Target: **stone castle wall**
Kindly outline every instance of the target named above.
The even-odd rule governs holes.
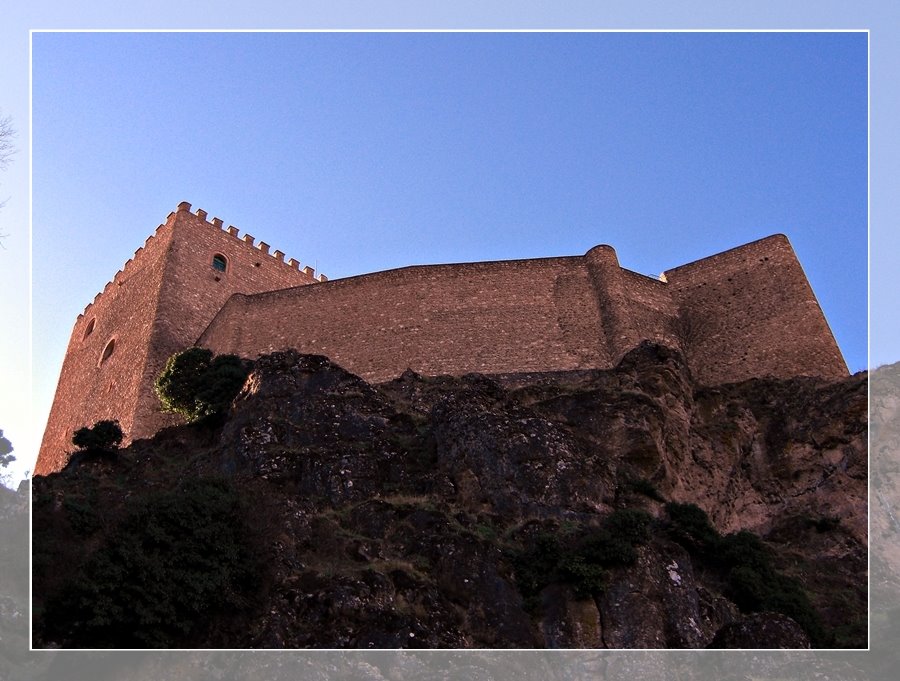
[[[785,377],[797,375],[846,376],[848,372],[846,364],[806,277],[786,236],[778,234],[665,272],[673,301],[682,312],[697,322],[699,332],[691,344],[692,368],[702,383],[736,381],[766,375]]]
[[[376,382],[392,378],[408,368],[424,374],[524,371],[610,364],[600,324],[600,314],[590,279],[580,258],[549,259],[411,267],[333,281],[317,286],[231,298],[197,343],[219,353],[234,353],[249,357],[286,348],[324,355],[365,379]]]
[[[76,429],[106,419],[118,419],[124,431],[131,432],[141,385],[135,378],[146,362],[155,316],[156,304],[172,233],[161,224],[156,231],[115,276],[77,318],[69,342],[35,470],[35,475],[53,471],[64,465],[73,446],[70,441]],[[114,344],[108,357],[102,358],[110,343]]]
[[[692,369],[700,382],[712,384],[766,375],[789,377],[798,375],[845,376],[848,370],[787,238],[776,235],[665,273],[666,282],[621,269],[611,246],[598,246],[582,257],[410,267],[334,281],[316,287],[289,289],[230,299],[197,341],[217,353],[234,353],[248,358],[287,348],[325,355],[371,382],[391,379],[409,368],[423,374],[504,373],[611,367],[641,340],[648,339],[679,347],[689,354]],[[682,333],[682,322],[692,324],[691,333]]]
[[[175,416],[160,413],[159,402],[152,388],[156,378],[163,369],[169,356],[191,346],[211,320],[233,294],[254,293],[317,283],[325,277],[316,278],[313,270],[308,267],[301,269],[297,260],[285,261],[281,251],[270,252],[270,247],[264,242],[256,244],[254,236],[248,235],[238,238],[238,229],[231,227],[224,231],[220,220],[206,221],[206,212],[201,210],[191,213],[189,204],[184,203],[170,219],[169,225],[172,235],[152,331],[147,343],[150,349],[138,383],[151,388],[140,390],[133,426],[129,432],[132,438],[150,437],[162,427],[178,422]],[[212,259],[216,256],[225,257],[226,267],[223,271],[212,268]]]
[[[128,440],[150,436],[160,428],[176,422],[172,416],[161,413],[152,385],[169,355],[191,346],[225,301],[235,293],[251,293],[320,282],[309,267],[302,269],[294,258],[286,262],[281,251],[270,252],[266,243],[255,244],[252,236],[239,237],[237,228],[223,229],[222,221],[216,218],[209,222],[205,211],[190,212],[190,204],[182,203],[114,277],[75,321],[34,473],[43,474],[61,468],[74,448],[70,440],[75,430],[105,419],[118,419]],[[213,269],[210,262],[216,254],[226,257],[226,272]],[[114,351],[101,362],[102,354],[112,340]]]
[[[612,246],[596,246],[583,256],[445,265],[416,266],[329,281],[250,237],[238,238],[238,231],[183,203],[76,321],[35,473],[57,471],[67,460],[73,430],[106,418],[117,418],[130,438],[147,437],[174,420],[161,412],[152,385],[170,355],[194,344],[247,357],[287,348],[323,355],[372,382],[390,379],[410,368],[422,374],[511,373],[610,367],[639,342],[647,338],[683,349],[699,382],[712,384],[765,375],[788,377],[799,375],[846,376],[847,367],[787,238],[779,234],[668,271],[657,280],[621,268]],[[228,260],[224,273],[211,266],[216,254]],[[116,349],[104,362],[99,359],[111,339]]]

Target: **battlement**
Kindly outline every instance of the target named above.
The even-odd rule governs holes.
[[[247,233],[241,236],[238,228],[232,225],[224,226],[224,221],[217,217],[207,220],[208,212],[202,209],[191,211],[192,205],[184,200],[167,217],[167,221],[157,226],[155,233],[150,235],[145,242],[123,266],[83,310],[78,316],[78,320],[88,316],[93,308],[106,293],[114,286],[122,286],[135,271],[141,267],[147,256],[172,227],[174,223],[179,217],[188,219],[205,228],[214,229],[233,238],[234,242],[247,247],[250,254],[261,256],[266,256],[267,260],[286,269],[304,273],[314,280],[320,282],[328,281],[328,277],[309,266],[303,266],[299,260],[292,258],[285,260],[285,253],[280,250],[270,251],[270,245],[262,241],[256,243],[255,237]]]
[[[127,277],[131,275],[144,261],[145,253],[151,251],[158,242],[158,235],[166,228],[166,224],[160,224],[156,229],[154,234],[147,237],[143,246],[139,247],[134,253],[132,257],[128,259],[122,268],[116,272],[112,279],[108,281],[102,290],[96,294],[91,302],[87,304],[82,312],[78,315],[77,319],[80,320],[88,315],[91,310],[110,289],[115,285],[121,286]]]
[[[320,274],[316,277],[314,268],[308,266],[301,267],[300,262],[294,258],[285,261],[285,252],[278,250],[270,252],[271,245],[262,241],[256,242],[256,237],[246,232],[242,237],[238,228],[232,225],[225,227],[222,219],[214,217],[211,221],[207,221],[208,212],[200,208],[191,213],[191,204],[187,202],[180,202],[175,213],[170,214],[170,218],[181,213],[190,216],[207,227],[221,231],[231,236],[237,242],[245,245],[258,255],[265,255],[273,262],[278,263],[290,269],[303,271],[318,281],[327,281],[327,276]]]

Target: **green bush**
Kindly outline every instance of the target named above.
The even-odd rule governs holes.
[[[814,647],[822,647],[828,644],[818,613],[814,610],[805,591],[797,580],[779,573],[767,564],[755,568],[748,565],[736,565],[728,572],[726,594],[732,599],[742,612],[775,611],[791,617],[805,630]]]
[[[536,598],[544,587],[556,581],[571,586],[577,598],[588,598],[604,591],[608,569],[633,564],[637,557],[637,546],[646,543],[650,537],[650,515],[640,510],[622,509],[611,513],[598,528],[579,526],[566,536],[543,533],[536,536],[530,547],[516,555],[513,561],[517,584],[531,610],[537,605]]]
[[[811,522],[814,528],[815,527],[816,531],[820,533],[832,532],[838,528],[840,524],[840,519],[836,516],[823,516]]]
[[[664,498],[656,488],[651,481],[645,478],[633,478],[627,481],[628,487],[635,492],[657,501],[664,502]]]
[[[251,364],[234,355],[221,355],[213,357],[211,350],[195,347],[171,356],[155,383],[155,391],[165,412],[180,414],[189,422],[224,411],[240,391],[249,373]]]
[[[771,560],[770,552],[759,538],[749,531],[744,530],[728,535],[720,540],[719,545],[718,558],[727,566],[744,566],[763,571],[767,570]]]
[[[706,513],[695,504],[684,504],[671,502],[664,505],[670,520],[669,532],[670,536],[690,550],[700,550],[714,548],[720,539],[719,534],[711,524]]]
[[[575,596],[580,599],[586,599],[603,592],[606,585],[607,571],[600,565],[590,561],[579,555],[566,555],[560,562],[559,567],[561,581],[571,585]]]
[[[84,537],[89,536],[98,530],[103,526],[103,519],[98,510],[98,503],[96,491],[92,487],[86,494],[75,497],[71,496],[63,497],[62,508],[70,526],[76,535]]]
[[[588,530],[583,533],[576,547],[577,555],[590,562],[608,567],[632,565],[637,557],[637,546],[646,543],[650,537],[649,527],[650,517],[646,512],[630,509],[619,509],[610,514],[599,528]]]
[[[117,420],[103,420],[96,423],[91,427],[83,427],[75,432],[72,439],[73,444],[83,450],[92,450],[111,451],[117,449],[123,438],[123,433]]]
[[[650,538],[649,528],[651,519],[650,515],[644,511],[633,509],[618,509],[608,516],[604,524],[616,540],[625,541],[633,545],[646,543]]]
[[[101,648],[140,647],[188,647],[215,616],[224,616],[246,607],[258,575],[238,495],[226,480],[198,479],[186,482],[179,490],[155,493],[136,506],[59,591],[48,599],[42,619],[42,638],[69,647]]]
[[[559,543],[554,535],[547,533],[541,533],[536,536],[529,547],[521,551],[514,552],[512,556],[512,562],[515,574],[516,583],[525,600],[526,607],[531,610],[535,609],[537,605],[537,596],[544,587],[551,582],[561,557],[561,551]]]
[[[744,612],[775,611],[791,617],[806,631],[814,646],[823,647],[827,642],[819,615],[813,608],[800,582],[779,572],[773,565],[771,552],[757,536],[748,531],[741,531],[722,537],[710,523],[705,512],[695,505],[671,503],[665,505],[670,518],[669,535],[688,549],[699,563],[705,563],[722,571],[726,581],[725,594]]]

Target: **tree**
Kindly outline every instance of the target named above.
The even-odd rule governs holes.
[[[194,347],[169,357],[164,369],[155,382],[155,390],[165,412],[180,414],[189,422],[224,411],[240,391],[250,371],[251,363],[232,355],[220,355],[215,357],[208,349]]]
[[[11,157],[16,151],[11,140],[16,136],[16,132],[12,125],[10,116],[0,117],[0,170],[5,170],[11,161]]]
[[[670,329],[687,361],[690,365],[695,358],[698,347],[713,331],[713,324],[710,318],[697,311],[687,307],[680,307],[676,315],[671,321]]]
[[[123,438],[123,433],[117,420],[103,420],[94,424],[94,427],[82,427],[74,433],[72,442],[82,450],[112,451],[117,449]]]
[[[3,430],[0,428],[0,468],[5,469],[17,458],[12,454],[13,448],[11,442],[3,436]],[[3,472],[0,476],[0,484],[6,486],[9,481],[10,477],[9,473]]]
[[[16,132],[12,125],[10,116],[0,116],[0,171],[5,170],[11,161],[11,157],[16,151],[12,141],[16,134]],[[2,240],[6,235],[0,232],[0,246],[2,246]],[[0,209],[6,204],[6,199],[0,202]]]

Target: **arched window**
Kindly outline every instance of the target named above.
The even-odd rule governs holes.
[[[109,340],[104,349],[101,356],[99,364],[103,364],[113,353],[115,349],[116,340],[114,338]]]
[[[227,260],[224,256],[220,254],[215,254],[212,260],[212,265],[213,269],[221,272],[225,272],[227,267]]]
[[[84,332],[83,339],[85,339],[93,332],[95,325],[95,318],[92,318],[89,322]]]

